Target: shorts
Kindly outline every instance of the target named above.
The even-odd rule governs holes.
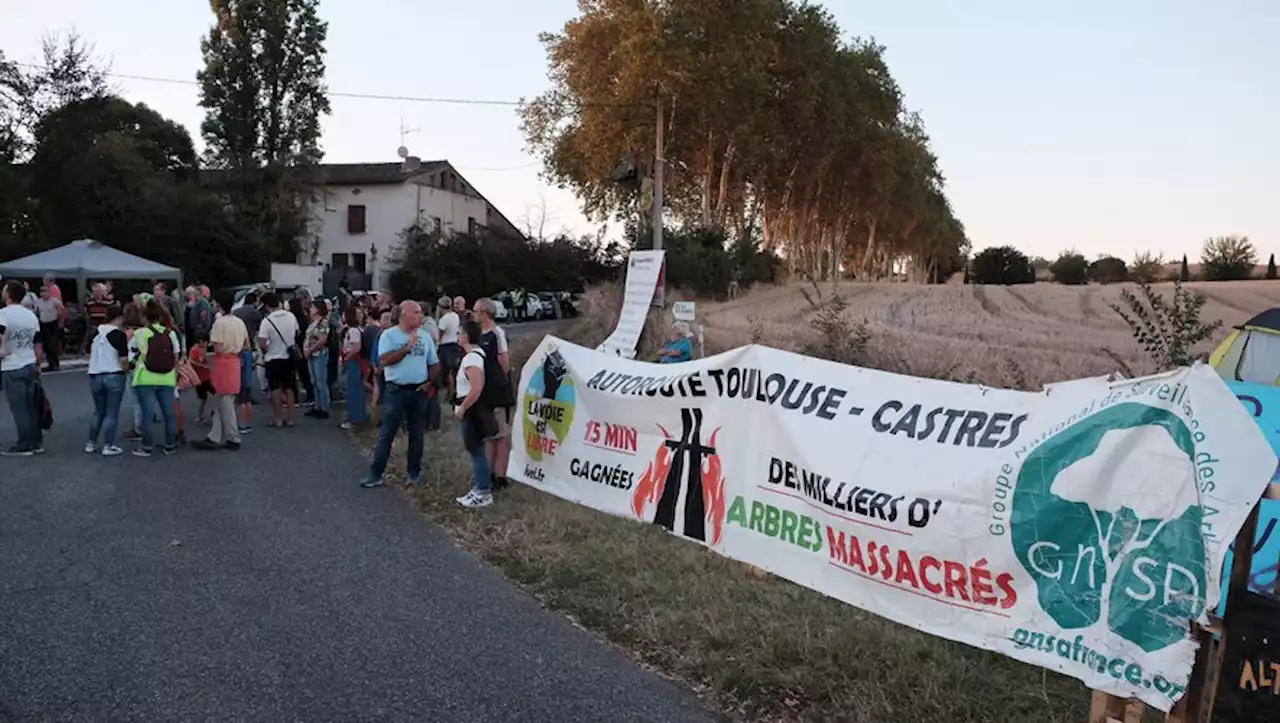
[[[498,433],[489,439],[502,439],[510,436],[510,430],[512,407],[496,407],[493,411],[497,423]]]
[[[211,394],[216,394],[210,381],[205,380],[201,382],[195,389],[198,397],[201,401],[207,400]]]
[[[268,387],[272,391],[292,391],[296,389],[297,368],[292,360],[287,359],[276,359],[266,360],[265,369]]]

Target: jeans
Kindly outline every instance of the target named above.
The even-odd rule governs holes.
[[[125,391],[127,374],[123,373],[106,373],[89,375],[90,389],[94,404],[94,413],[90,423],[88,441],[96,445],[101,431],[103,446],[110,446],[116,444],[119,414]]]
[[[164,424],[164,446],[170,448],[176,444],[176,429],[177,425],[174,392],[174,386],[147,385],[134,387],[143,420],[148,420],[141,426],[142,446],[148,449],[152,448],[154,440],[154,426],[149,420],[154,419],[158,410]]]
[[[479,430],[468,420],[464,418],[459,425],[465,449],[472,463],[474,479],[472,489],[477,492],[487,494],[491,492],[492,483],[491,470],[487,457],[484,441]]]
[[[329,353],[327,349],[321,349],[308,360],[309,370],[312,388],[312,393],[316,411],[330,412],[331,404],[330,388],[328,382],[328,367]]]
[[[4,390],[7,401],[14,420],[18,436],[17,445],[28,450],[42,448],[43,432],[40,426],[40,415],[36,407],[35,388],[38,381],[38,371],[35,363],[18,369],[2,373]]]
[[[391,445],[402,421],[407,425],[408,447],[407,472],[408,477],[415,479],[421,476],[427,406],[426,392],[417,390],[417,385],[404,386],[387,382],[384,387],[381,403],[381,418],[378,440],[370,469],[371,479],[379,479],[384,473],[389,460]]]
[[[344,368],[346,391],[347,421],[354,424],[367,422],[367,414],[365,403],[364,387],[360,361],[357,357],[344,363]]]

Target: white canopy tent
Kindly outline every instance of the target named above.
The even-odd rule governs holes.
[[[0,264],[0,276],[34,278],[46,275],[76,279],[78,298],[82,301],[88,298],[87,283],[89,279],[158,279],[171,280],[180,288],[182,281],[181,270],[115,249],[95,240],[84,239],[71,242],[66,245]]]

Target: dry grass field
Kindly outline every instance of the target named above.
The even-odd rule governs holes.
[[[733,721],[844,721],[850,723],[1077,723],[1088,718],[1089,693],[1080,683],[1055,673],[897,625],[780,579],[762,575],[650,526],[611,517],[517,484],[499,494],[495,506],[470,513],[452,501],[467,489],[469,469],[452,419],[428,438],[424,488],[402,491],[425,518],[541,600],[649,668],[682,681]],[[1115,371],[1114,355],[1140,374],[1146,367],[1123,321],[1107,306],[1119,298],[1119,286],[1072,288],[1046,284],[1016,287],[874,285],[849,283],[840,288],[852,318],[866,318],[870,331],[872,364],[894,371],[1031,389],[1045,382]],[[802,284],[758,289],[732,302],[698,302],[709,354],[756,341],[794,350],[816,337]],[[1280,282],[1191,284],[1209,298],[1204,314],[1229,326],[1280,302]],[[591,347],[603,340],[616,320],[622,291],[610,286],[589,291],[583,318],[557,335]],[[531,336],[513,342],[512,363],[520,366],[540,339]],[[641,355],[652,348],[663,330],[646,329]],[[402,446],[397,443],[392,468],[403,474]],[[356,434],[368,448],[375,434],[367,429]]]
[[[1117,371],[1121,362],[1135,373],[1152,372],[1125,324],[1109,305],[1120,302],[1121,285],[1071,287],[1044,283],[1016,286],[872,284],[846,283],[839,286],[851,319],[865,319],[871,334],[872,365],[889,370],[919,376],[970,381],[1002,387],[1037,388],[1044,383]],[[730,302],[699,304],[708,351],[729,349],[756,340],[771,347],[797,349],[814,333],[808,323],[814,312],[803,295],[812,285],[792,284],[761,288]],[[1224,322],[1213,342],[1224,339],[1230,328],[1264,309],[1280,305],[1280,281],[1250,281],[1242,282],[1192,282],[1184,286],[1207,297],[1202,318]],[[1173,284],[1155,286],[1167,298],[1172,296]],[[831,292],[829,284],[818,287],[824,295]]]

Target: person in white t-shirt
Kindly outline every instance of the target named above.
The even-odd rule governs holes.
[[[36,388],[38,382],[42,351],[37,343],[40,331],[39,320],[31,310],[23,305],[27,292],[25,284],[12,280],[5,283],[0,298],[4,305],[0,312],[0,374],[3,378],[4,391],[18,434],[18,442],[0,454],[4,456],[28,456],[43,453],[43,434],[40,423],[41,410],[37,409]]]
[[[439,337],[438,353],[442,370],[445,389],[453,390],[454,382],[463,351],[459,341],[459,336],[461,321],[459,316],[453,309],[453,300],[447,296],[441,296],[437,303],[437,310]],[[458,403],[456,398],[453,403]]]
[[[492,409],[481,401],[485,383],[485,365],[486,353],[480,344],[482,333],[480,325],[472,320],[462,323],[461,340],[464,352],[459,364],[455,390],[457,402],[454,415],[460,420],[460,429],[465,449],[471,461],[473,469],[473,481],[469,492],[456,499],[459,504],[468,508],[484,507],[493,504],[492,488],[493,480],[486,439],[496,432],[497,424]]]
[[[271,395],[273,417],[272,427],[295,427],[296,397],[296,364],[290,350],[296,350],[296,340],[299,329],[295,315],[281,307],[281,298],[274,292],[269,292],[261,298],[269,312],[260,325],[258,335],[259,342],[264,352],[264,363],[267,380]]]

